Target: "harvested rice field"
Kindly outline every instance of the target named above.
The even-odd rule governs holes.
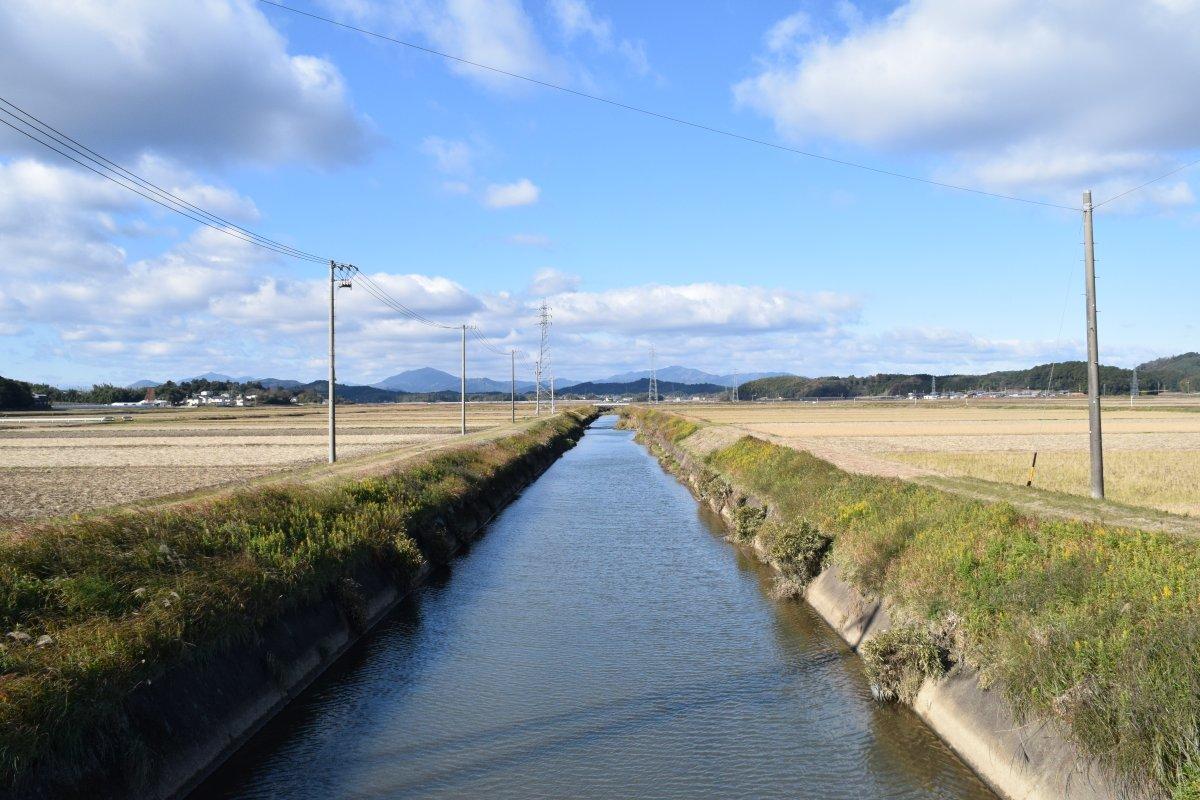
[[[811,403],[750,403],[670,407],[699,420],[725,425],[813,453],[852,471],[914,479],[937,477],[969,478],[1024,488],[1034,451],[1039,452],[1034,487],[1086,497],[1089,493],[1087,411],[1084,398],[1030,399],[882,402],[870,400]],[[1107,499],[1117,503],[1200,517],[1200,395],[1140,399],[1131,409],[1127,401],[1108,400],[1103,407]]]
[[[108,410],[0,416],[0,522],[68,514],[261,479],[319,470],[327,456],[326,409],[314,406],[211,409]],[[338,468],[352,468],[358,462],[407,456],[459,440],[459,407],[455,404],[349,405],[338,408]],[[468,405],[468,431],[477,438],[510,425],[510,409],[506,403]],[[530,417],[533,408],[518,404],[518,420]]]

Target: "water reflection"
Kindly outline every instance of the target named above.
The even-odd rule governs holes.
[[[770,574],[722,539],[717,523],[624,432],[602,419],[583,440],[494,522],[487,536],[437,581],[407,603],[197,792],[197,796],[235,798],[629,798],[991,798],[990,794],[908,711],[880,707],[872,702],[858,662],[806,605],[769,600]]]

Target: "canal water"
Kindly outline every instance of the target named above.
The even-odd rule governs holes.
[[[908,710],[874,703],[857,659],[804,603],[769,599],[770,574],[723,540],[718,521],[607,416],[494,521],[485,535],[443,575],[404,605],[239,752],[193,797],[250,798],[667,798],[991,798],[995,797]]]

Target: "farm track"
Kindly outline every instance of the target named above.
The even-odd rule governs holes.
[[[137,414],[133,420],[86,427],[40,427],[0,430],[0,524],[19,527],[43,518],[115,509],[153,508],[194,501],[243,488],[282,483],[310,483],[385,472],[414,457],[446,447],[489,440],[528,426],[533,416],[509,424],[507,404],[481,404],[468,409],[472,422],[465,437],[458,436],[457,406],[353,406],[339,413],[339,462],[327,465],[325,421],[323,409],[250,410],[216,414],[170,411]]]
[[[1084,496],[944,472],[905,458],[918,453],[1012,451],[1026,453],[1036,450],[1064,452],[1079,451],[1080,432],[1061,432],[1067,421],[1060,415],[1013,406],[986,408],[973,418],[960,411],[950,414],[931,412],[920,420],[886,420],[887,408],[835,409],[842,419],[820,419],[814,415],[806,420],[753,418],[811,413],[801,405],[778,405],[764,410],[761,406],[742,413],[743,420],[730,418],[739,413],[724,405],[715,409],[696,406],[670,409],[706,427],[695,436],[707,435],[719,442],[747,434],[791,448],[806,451],[849,472],[909,480],[987,502],[1004,502],[1032,514],[1093,521],[1110,525],[1200,537],[1200,519],[1158,509],[1108,501],[1096,501]],[[1180,407],[1155,408],[1147,420],[1113,419],[1115,432],[1106,431],[1106,445],[1110,451],[1200,452],[1200,432],[1191,418],[1160,413],[1180,411]],[[1019,427],[1041,422],[1041,432],[1010,433],[998,427]],[[1180,421],[1175,430],[1157,430],[1172,418]],[[995,411],[1017,411],[1014,421]],[[910,435],[897,435],[897,429],[907,428]],[[963,433],[961,427],[974,426],[972,433]],[[904,413],[908,407],[897,405],[892,409]]]

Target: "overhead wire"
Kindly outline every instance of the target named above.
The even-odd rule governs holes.
[[[168,203],[178,205],[205,218],[215,224],[232,228],[273,248],[286,250],[292,255],[310,260],[327,260],[321,256],[264,236],[208,211],[148,180],[111,160],[42,120],[4,97],[0,97],[0,103],[13,111],[0,108],[1,112],[31,128],[41,135],[49,137],[57,143],[106,170],[145,189]]]
[[[270,245],[221,226],[161,200],[137,187],[121,180],[73,156],[34,134],[13,124],[6,119],[0,118],[0,123],[37,142],[90,171],[154,203],[212,229],[261,248],[302,260],[324,263],[325,259],[303,255]],[[15,115],[8,114],[11,118],[19,120]],[[0,113],[8,113],[1,109]]]
[[[744,142],[838,165],[943,188],[1006,200],[1079,212],[1079,208],[1040,200],[998,193],[899,172],[808,151],[705,124],[594,94],[458,56],[375,31],[286,5],[275,0],[258,0],[262,3],[295,14],[401,46],[480,69],[631,112]]]
[[[0,96],[0,123],[82,167],[158,205],[193,221],[239,240],[284,256],[315,263],[329,263],[329,259],[254,232],[182,198],[101,154],[5,98]],[[438,329],[455,329],[459,327],[430,319],[399,301],[384,288],[357,267],[350,265],[338,265],[349,269],[367,292],[390,309],[415,322]]]
[[[1200,163],[1200,159],[1196,159],[1175,168],[1169,171],[1138,185],[1117,194],[1097,204],[1093,204],[1093,210],[1140,190],[1150,185],[1187,169]]]

